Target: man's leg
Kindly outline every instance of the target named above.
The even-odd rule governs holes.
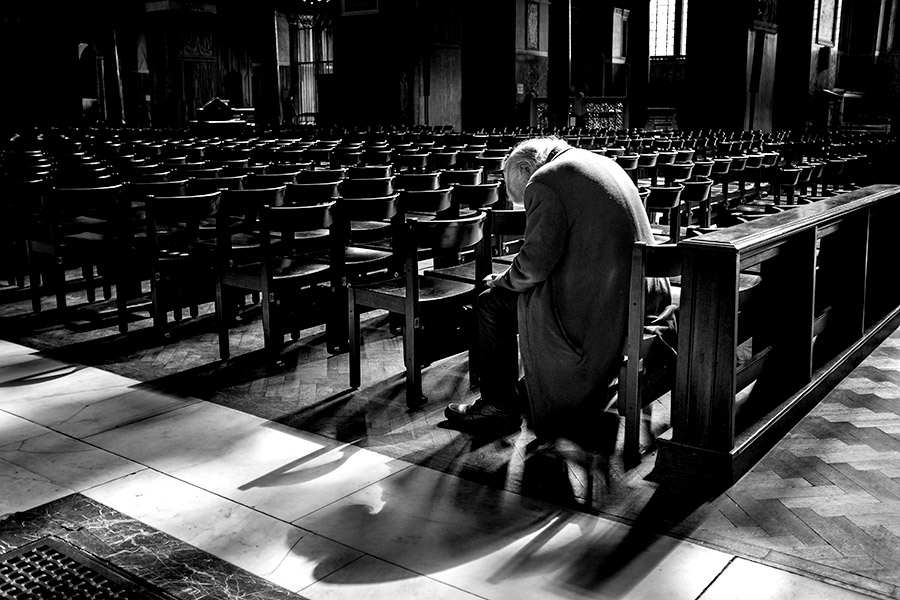
[[[518,294],[502,288],[489,288],[480,294],[476,302],[476,315],[478,327],[479,349],[481,354],[480,381],[481,399],[471,404],[450,404],[445,411],[445,416],[452,422],[491,427],[513,428],[520,424],[521,414],[516,387],[518,379],[517,310]]]

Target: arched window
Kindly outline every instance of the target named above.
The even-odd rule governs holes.
[[[649,35],[650,45],[650,56],[672,56],[685,55],[687,24],[688,0],[650,0],[650,31]]]

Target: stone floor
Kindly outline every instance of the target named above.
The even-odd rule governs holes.
[[[227,583],[216,597],[277,597],[286,590],[310,598],[390,597],[811,598],[900,597],[897,509],[900,498],[900,411],[900,333],[890,337],[743,479],[721,496],[698,505],[668,494],[652,482],[653,452],[630,471],[614,458],[610,485],[586,486],[586,466],[576,453],[562,456],[530,452],[528,431],[482,439],[449,428],[441,415],[446,402],[477,397],[468,384],[466,352],[451,354],[425,368],[426,406],[412,413],[405,406],[400,338],[391,334],[385,314],[371,312],[364,321],[363,385],[357,392],[347,388],[348,356],[327,354],[321,327],[311,327],[284,348],[285,368],[270,373],[263,364],[261,325],[253,312],[230,333],[234,358],[220,362],[209,304],[161,337],[139,319],[124,336],[76,291],[69,295],[75,310],[63,319],[47,300],[44,313],[35,316],[22,292],[0,289],[0,403],[0,477],[11,483],[0,486],[1,543],[9,547],[20,521],[51,523],[42,532],[84,528],[100,514],[148,528],[168,541],[149,551],[169,566],[167,546],[188,545],[201,572]],[[140,574],[182,597],[197,597],[203,585],[181,587],[150,569]],[[653,407],[653,429],[667,427],[666,400]],[[75,506],[87,513],[81,523],[65,516]],[[113,535],[108,557],[123,556]]]

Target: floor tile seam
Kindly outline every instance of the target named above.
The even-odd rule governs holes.
[[[700,592],[696,597],[695,600],[701,600],[706,593],[726,571],[738,558],[736,555],[732,555],[725,565],[714,575],[704,588]]]
[[[428,574],[421,573],[407,566],[404,566],[395,562],[375,555],[368,552],[359,551],[361,555],[344,565],[335,569],[328,574],[298,590],[297,593],[301,593],[318,584],[328,577],[335,574],[367,557],[374,559],[397,568],[414,574],[419,578],[426,579],[436,584],[454,589],[466,594],[474,599],[491,600],[490,598],[463,588],[456,584],[449,583],[436,578]]]
[[[791,573],[804,578],[818,581],[846,589],[870,595],[874,593],[885,600],[895,600],[894,596],[886,595],[831,577],[816,574],[815,567],[821,568],[822,564],[778,550],[759,546],[762,550],[767,550],[766,557],[776,554],[783,554],[797,562],[812,565],[804,570],[773,558],[763,558],[755,556],[705,540],[694,540],[690,538],[684,539],[705,548],[732,555],[733,559],[740,559],[764,565],[774,569]],[[845,571],[846,573],[872,582],[875,586],[882,585],[890,585],[878,580],[860,575],[854,572]],[[837,571],[841,570],[834,567],[826,567]],[[896,585],[894,590],[900,590]]]
[[[787,554],[777,550],[770,550],[766,558],[752,558],[740,557],[749,561],[754,562],[806,578],[844,589],[889,600],[895,599],[900,587],[869,577],[860,574],[854,571],[843,571],[837,568],[794,556],[789,554],[795,561],[812,564],[820,568],[843,572],[860,579],[872,582],[874,587],[889,586],[893,588],[893,593],[887,595],[872,589],[850,583],[831,576],[817,574],[814,569],[803,570],[768,557],[773,554]]]

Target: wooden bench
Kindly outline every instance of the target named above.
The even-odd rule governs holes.
[[[900,324],[900,289],[894,280],[896,252],[893,228],[900,214],[900,186],[883,184],[866,187],[824,200],[682,241],[682,280],[676,380],[671,403],[672,429],[660,438],[655,472],[662,481],[677,487],[704,484],[720,489],[737,481],[805,415]],[[756,269],[762,275],[750,340],[741,342],[738,303],[740,272]]]

